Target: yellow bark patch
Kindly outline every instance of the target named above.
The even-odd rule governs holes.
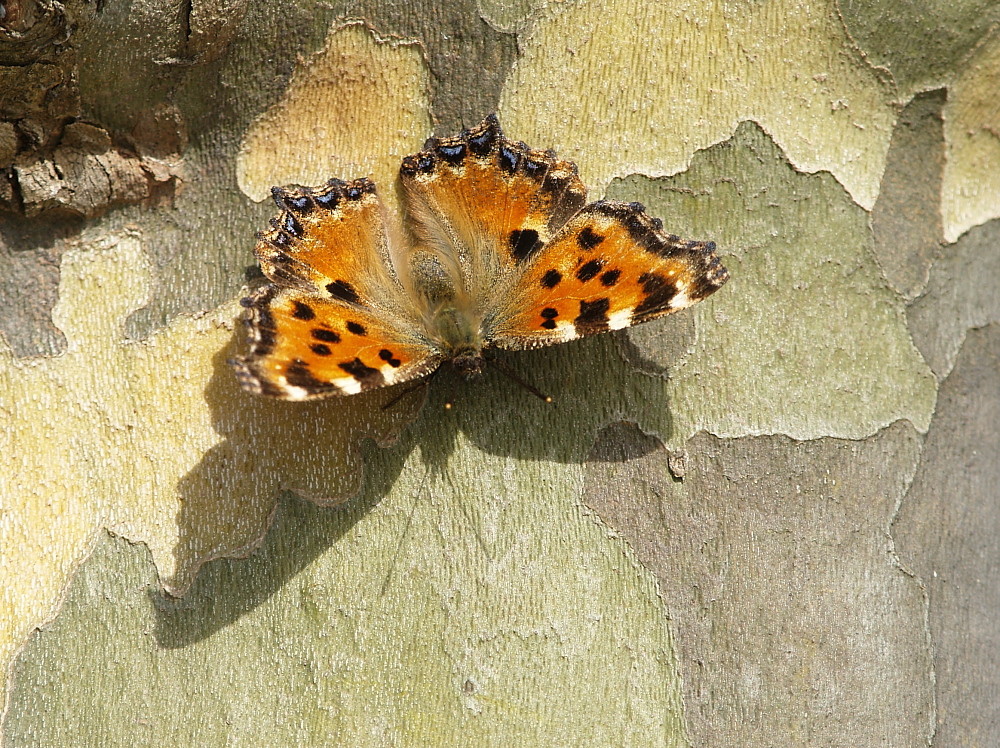
[[[1000,78],[1000,34],[994,34],[991,40],[977,50],[950,87],[944,113],[947,154],[942,193],[942,211],[945,239],[955,242],[960,235],[972,227],[1000,216],[1000,94],[997,83]]]
[[[365,436],[388,442],[412,414],[407,402],[385,412],[379,407],[393,392],[318,404],[292,404],[256,398],[240,390],[225,360],[232,354],[232,322],[240,307],[233,301],[200,318],[180,318],[144,342],[125,341],[122,328],[128,315],[148,302],[150,271],[139,234],[123,234],[94,241],[63,256],[59,301],[52,318],[67,338],[66,353],[52,358],[16,359],[0,338],[0,411],[5,417],[0,440],[0,524],[0,671],[32,629],[54,615],[67,580],[104,528],[149,546],[160,573],[173,591],[185,589],[204,560],[240,553],[261,539],[277,494],[283,486],[314,497],[345,497],[358,489],[362,465],[357,445]]]
[[[586,183],[599,192],[615,177],[637,172],[657,177],[684,171],[693,153],[729,138],[740,121],[755,120],[781,147],[798,170],[809,172],[830,170],[857,203],[869,209],[876,199],[895,117],[892,86],[863,60],[844,30],[831,0],[779,0],[761,3],[734,3],[676,0],[660,3],[589,0],[566,7],[553,6],[535,22],[534,33],[525,41],[523,55],[506,84],[501,101],[502,120],[509,133],[538,147],[555,147],[562,156],[578,161]]]
[[[393,202],[392,186],[403,156],[417,150],[431,133],[428,97],[429,73],[418,46],[410,42],[381,40],[361,24],[351,24],[333,29],[323,49],[300,63],[281,99],[254,121],[245,134],[237,161],[237,178],[241,190],[256,201],[266,198],[272,185],[302,184],[310,187],[322,184],[332,177],[348,179],[364,176],[374,177],[384,201]]]

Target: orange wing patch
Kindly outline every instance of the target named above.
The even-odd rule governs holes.
[[[255,251],[264,274],[276,283],[323,295],[349,303],[368,306],[385,305],[386,292],[394,287],[396,281],[389,275],[388,244],[381,206],[371,179],[363,178],[347,182],[335,179],[315,190],[299,186],[271,189],[274,202],[283,210],[279,217],[271,219],[271,229],[261,234]]]
[[[710,295],[725,283],[729,276],[715,252],[715,243],[683,240],[662,230],[662,222],[647,215],[642,204],[599,201],[586,206],[541,250],[510,291],[487,336],[493,345],[506,348],[533,348],[632,325],[682,309]]]
[[[248,311],[245,321],[249,340],[248,355],[231,362],[243,387],[255,393],[291,400],[303,400],[336,395],[347,395],[411,380],[429,373],[439,366],[441,356],[430,343],[390,327],[385,314],[375,315],[358,306],[271,285],[262,288],[243,302]]]
[[[486,280],[527,260],[586,202],[586,191],[572,162],[557,159],[553,151],[530,150],[524,143],[510,141],[503,136],[495,115],[490,115],[479,126],[456,137],[428,140],[424,151],[404,158],[400,173],[414,217],[418,223],[414,230],[426,243],[439,244],[450,241],[459,251],[460,260],[466,264],[465,274],[474,273],[477,279]],[[474,254],[470,257],[461,257],[463,247]]]

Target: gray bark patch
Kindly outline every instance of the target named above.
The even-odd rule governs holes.
[[[671,455],[664,450],[649,451],[648,439],[635,434],[621,447],[621,426],[603,431],[589,464],[584,501],[632,545],[641,563],[655,575],[674,631],[685,694],[686,722],[694,746],[914,746],[929,739],[933,704],[930,654],[924,624],[926,607],[921,585],[896,565],[887,528],[919,457],[920,437],[908,423],[900,422],[863,441],[828,439],[800,442],[784,437],[757,437],[726,440],[702,433],[689,440],[683,478],[671,477]]]
[[[1000,324],[969,332],[952,373],[942,382],[935,417],[926,438],[922,461],[892,529],[901,561],[924,581],[929,595],[929,626],[933,644],[937,700],[937,726],[935,746],[1000,745],[1000,627],[997,614],[1000,609],[1000,451],[1000,398]]]

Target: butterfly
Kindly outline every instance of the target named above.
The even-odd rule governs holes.
[[[661,220],[649,216],[642,204],[600,200],[590,203],[574,162],[559,159],[552,150],[535,150],[506,138],[495,115],[488,115],[482,123],[453,137],[429,139],[421,152],[404,157],[399,173],[407,219],[402,227],[388,213],[370,179],[331,180],[321,187],[275,187],[271,194],[281,212],[259,236],[255,252],[268,283],[243,300],[247,352],[231,362],[242,387],[254,393],[293,401],[348,395],[423,378],[447,363],[468,379],[482,372],[487,349],[532,349],[645,322],[687,307],[717,291],[729,277],[711,242],[685,240],[664,231]]]

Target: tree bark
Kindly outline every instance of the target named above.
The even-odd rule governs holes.
[[[0,386],[0,569],[5,745],[285,745],[988,746],[1000,744],[1000,511],[1000,295],[1000,120],[995,101],[1000,52],[997,4],[776,2],[736,7],[708,2],[358,1],[278,6],[237,1],[8,0],[0,17]],[[393,211],[398,162],[431,135],[451,135],[496,110],[508,136],[576,161],[591,197],[643,202],[673,233],[717,242],[732,281],[696,308],[637,328],[504,358],[556,402],[547,407],[495,372],[472,384],[439,377],[428,394],[384,409],[392,390],[315,403],[271,402],[240,391],[229,366],[241,287],[252,273],[254,233],[268,225],[270,186],[372,175]]]

